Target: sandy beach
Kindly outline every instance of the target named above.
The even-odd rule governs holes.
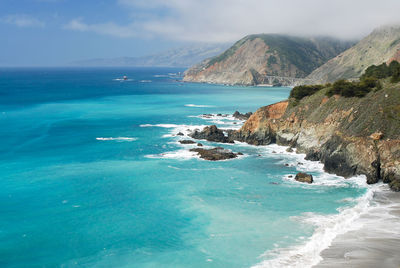
[[[400,193],[393,192],[387,189],[388,187],[384,185],[379,185],[374,193],[373,201],[371,202],[371,206],[367,213],[361,215],[354,224],[360,224],[361,228],[357,230],[351,231],[336,237],[329,248],[325,249],[320,255],[324,258],[319,264],[313,267],[319,268],[332,267],[360,267],[367,268],[371,267],[390,268],[396,268],[400,267]]]

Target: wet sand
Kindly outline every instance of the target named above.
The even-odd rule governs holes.
[[[355,224],[363,224],[360,229],[337,236],[333,241],[330,247],[322,251],[321,255],[323,259],[318,265],[312,266],[318,268],[337,267],[346,268],[350,267],[377,268],[375,267],[384,268],[400,268],[400,193],[396,193],[388,190],[386,185],[380,185],[380,190],[375,192],[371,206],[368,212],[357,219]]]

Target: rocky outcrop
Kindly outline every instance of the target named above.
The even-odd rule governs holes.
[[[239,111],[235,111],[232,116],[236,119],[241,120],[245,120],[249,119],[249,118],[252,114],[252,112],[248,112],[244,114],[240,113]]]
[[[238,157],[238,155],[242,155],[242,153],[234,153],[221,147],[216,147],[211,149],[195,148],[189,150],[192,152],[197,152],[200,157],[200,158],[211,161],[215,161],[231,159]]]
[[[295,179],[296,181],[304,183],[309,183],[309,184],[313,183],[313,176],[309,174],[300,172],[296,174]]]
[[[306,97],[298,102],[292,100],[284,101],[260,108],[248,119],[240,130],[229,132],[229,138],[251,144],[259,145],[275,143],[296,148],[298,153],[305,153],[307,159],[322,161],[325,171],[346,177],[358,174],[366,174],[368,183],[375,183],[381,180],[391,185],[392,189],[396,190],[400,188],[400,84],[390,84],[385,82],[381,90],[371,92],[363,98],[347,98],[335,95],[329,98],[325,94],[327,89],[323,89],[313,95]]]
[[[259,34],[244,37],[223,53],[215,57],[206,60],[192,67],[185,72],[184,81],[226,84],[255,85],[263,84],[280,85],[293,85],[298,80],[304,82],[303,78],[309,74],[315,69],[323,64],[349,47],[353,43],[345,42],[329,38],[304,38],[292,36],[273,34]]]
[[[354,46],[335,57],[312,72],[307,78],[311,81],[319,83],[333,82],[340,79],[345,79],[358,78],[370,65],[378,65],[384,62],[389,63],[394,60],[400,60],[400,26],[385,26],[375,30],[369,35]]]
[[[215,125],[205,127],[202,131],[195,130],[193,133],[189,134],[189,136],[195,139],[203,139],[208,141],[224,143],[233,143],[233,140],[231,139],[227,136],[225,136],[224,132],[216,127]]]

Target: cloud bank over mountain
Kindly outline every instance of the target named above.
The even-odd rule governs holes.
[[[156,0],[149,1],[137,0],[119,0],[118,4],[126,9],[130,14],[131,21],[125,24],[117,23],[111,21],[95,24],[88,24],[81,20],[73,20],[68,24],[70,29],[89,31],[123,37],[143,36],[150,37],[167,37],[174,40],[187,41],[228,42],[236,40],[250,33],[282,33],[302,35],[329,35],[342,38],[358,38],[369,33],[374,28],[381,25],[399,23],[398,10],[400,10],[400,1],[396,0],[377,1],[373,0],[337,0],[333,1],[307,0],[300,1],[296,0],[204,0],[172,0],[168,1]]]

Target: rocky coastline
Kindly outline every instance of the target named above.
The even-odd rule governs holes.
[[[400,192],[400,120],[396,116],[400,111],[400,90],[395,86],[389,86],[384,89],[376,92],[372,92],[363,98],[347,98],[335,95],[331,97],[326,96],[324,90],[305,98],[298,103],[293,100],[287,100],[260,108],[253,114],[249,118],[239,130],[222,131],[215,126],[210,126],[189,135],[193,138],[223,143],[245,142],[254,145],[266,145],[274,143],[296,148],[298,153],[305,153],[308,160],[321,161],[326,172],[346,177],[357,175],[366,175],[368,185],[382,181],[389,184],[392,190]]]

